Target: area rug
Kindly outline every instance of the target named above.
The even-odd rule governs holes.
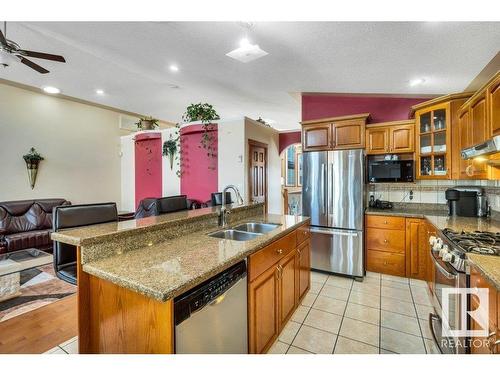
[[[28,270],[22,271],[20,276],[21,290],[21,295],[6,301],[0,302],[0,322],[5,321],[14,317],[28,312],[56,301],[72,294],[76,293],[76,286],[63,281],[56,277],[53,269],[53,265],[51,264]]]

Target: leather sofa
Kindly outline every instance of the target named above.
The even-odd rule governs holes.
[[[49,234],[52,232],[52,214],[54,206],[69,205],[72,203],[64,199],[54,198],[56,199],[45,199],[12,201],[0,202],[0,254],[16,251],[28,248],[36,248],[45,251],[52,252],[53,244]]]

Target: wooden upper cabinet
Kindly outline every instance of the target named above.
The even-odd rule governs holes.
[[[365,120],[354,120],[352,121],[340,121],[333,124],[333,136],[332,149],[347,149],[364,148],[365,142]]]
[[[302,122],[302,147],[304,152],[311,151],[364,148],[365,144],[365,125],[370,114],[360,114],[357,115],[329,118],[308,121]]]
[[[460,149],[468,147],[471,145],[471,130],[469,118],[469,110],[467,109],[461,112],[458,117],[458,129],[459,133],[458,140],[458,144],[455,146]],[[471,163],[469,160],[465,160],[459,157],[459,175],[460,179],[467,179],[472,176],[471,167]]]
[[[332,140],[332,123],[319,123],[317,124],[310,124],[302,126],[302,145],[303,151],[310,151],[325,150],[331,148]]]
[[[495,136],[500,135],[500,74],[497,74],[490,85],[488,86],[487,93],[488,118],[490,128],[491,136]]]
[[[472,134],[471,144],[474,145],[484,142],[485,140],[489,138],[488,124],[487,121],[487,112],[486,95],[485,93],[474,100],[470,105],[470,119]]]
[[[459,179],[460,159],[460,150],[458,146],[459,130],[458,114],[460,107],[467,99],[471,97],[472,93],[460,93],[456,94],[451,94],[436,98],[412,107],[412,111],[415,115],[415,141],[416,179]]]
[[[384,154],[389,152],[389,129],[385,127],[378,128],[366,128],[366,146],[367,154]]]
[[[414,120],[407,120],[405,121],[398,121],[376,124],[371,124],[366,127],[366,146],[367,154],[407,153],[411,153],[414,152]]]
[[[405,153],[414,151],[414,124],[405,125],[390,127],[390,153]]]

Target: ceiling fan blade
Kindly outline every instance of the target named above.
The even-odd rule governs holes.
[[[26,50],[20,50],[16,52],[20,54],[20,55],[30,57],[43,59],[60,62],[66,62],[66,61],[63,56],[45,53]]]
[[[7,45],[7,41],[2,31],[0,29],[0,44],[5,45]]]
[[[50,73],[49,72],[49,71],[33,62],[21,56],[18,56],[21,62],[22,63],[35,70],[42,74]]]

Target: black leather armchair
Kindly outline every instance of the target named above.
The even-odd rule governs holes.
[[[186,195],[177,195],[179,196],[174,196],[159,198],[145,198],[140,202],[135,215],[136,219],[159,215],[191,209],[201,208],[204,205],[198,201],[188,199]]]
[[[83,226],[118,221],[118,216],[116,203],[103,203],[99,204],[89,204],[55,207],[53,213],[53,230],[56,232],[62,229],[66,229]],[[75,285],[77,284],[77,269],[76,264],[77,260],[76,247],[72,245],[56,242],[54,242],[54,267],[56,276],[62,280]]]
[[[210,203],[211,206],[215,206],[222,205],[222,192],[218,192],[216,193],[212,193],[211,196],[211,201],[210,201],[206,203]],[[230,204],[234,202],[232,202],[231,194],[228,190],[225,194],[225,196],[226,204]]]

